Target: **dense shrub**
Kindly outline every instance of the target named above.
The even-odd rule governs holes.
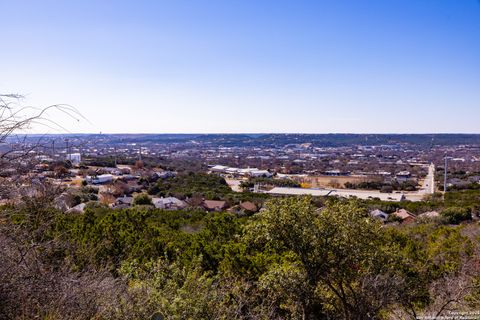
[[[153,205],[151,197],[148,194],[142,193],[134,197],[133,205]]]
[[[442,216],[446,218],[449,223],[453,224],[457,224],[463,221],[469,220],[473,219],[472,218],[471,210],[467,208],[457,207],[451,207],[444,209],[441,213]]]
[[[65,214],[39,202],[31,201],[22,206],[6,206],[1,209],[0,240],[0,317],[11,319],[43,318],[48,319],[146,319],[157,313],[169,319],[356,319],[387,318],[394,312],[408,318],[430,310],[438,311],[445,302],[454,310],[470,310],[467,303],[474,300],[479,289],[475,264],[479,260],[478,229],[475,225],[453,226],[426,223],[385,226],[367,215],[367,207],[360,202],[335,199],[320,202],[308,197],[287,197],[267,201],[264,211],[249,217],[239,217],[234,214],[191,210],[169,211],[139,206],[123,210],[115,210],[102,206],[88,206],[84,214]],[[325,205],[320,211],[315,204]]]
[[[152,185],[149,189],[148,194],[160,196],[174,196],[182,198],[190,197],[195,194],[198,194],[206,198],[213,199],[222,197],[227,194],[231,193],[232,191],[226,182],[224,178],[214,174],[196,173],[191,172],[187,174],[181,174],[175,177],[158,180],[156,184]]]

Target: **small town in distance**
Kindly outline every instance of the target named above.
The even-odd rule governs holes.
[[[359,199],[371,204],[371,214],[386,221],[391,214],[407,221],[427,216],[441,216],[442,207],[409,211],[409,207],[420,207],[422,202],[445,197],[445,192],[480,188],[480,140],[479,136],[445,135],[269,135],[57,135],[27,138],[27,145],[39,145],[31,154],[33,160],[23,167],[12,163],[12,167],[3,171],[2,178],[7,180],[16,175],[20,166],[27,177],[66,187],[56,201],[60,209],[75,212],[83,212],[86,206],[98,203],[116,209],[123,209],[136,205],[135,199],[148,198],[147,202],[157,208],[171,210],[190,208],[200,208],[206,211],[256,212],[262,209],[266,199],[273,197],[309,195],[318,198],[334,198]],[[2,147],[13,154],[22,150],[13,140]],[[394,202],[396,210],[385,213],[377,204]],[[475,211],[471,219],[478,219]]]

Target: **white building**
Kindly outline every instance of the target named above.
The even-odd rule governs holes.
[[[113,181],[113,175],[109,174],[102,174],[104,175],[92,176],[88,176],[86,177],[86,181],[93,184],[99,184],[108,183]]]
[[[81,154],[79,153],[70,153],[72,154],[67,154],[67,160],[69,160],[72,164],[76,165],[80,164],[81,160]]]
[[[246,176],[257,177],[272,177],[273,175],[272,173],[267,170],[260,170],[256,168],[239,168],[229,167],[221,165],[216,165],[210,168],[211,172],[222,173],[232,175]]]
[[[266,170],[251,170],[249,173],[250,176],[253,177],[268,177],[268,178],[273,176],[274,175],[270,172]]]
[[[226,166],[220,165],[216,165],[212,167],[211,166],[211,171],[214,172],[224,173],[228,167]]]

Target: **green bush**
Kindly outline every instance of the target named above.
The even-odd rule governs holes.
[[[156,184],[152,185],[149,189],[148,194],[162,196],[174,196],[182,198],[190,197],[194,194],[199,194],[207,198],[220,198],[227,194],[233,192],[227,184],[224,178],[217,175],[201,173],[189,173],[187,174],[181,174],[175,177],[158,180]]]
[[[147,194],[143,193],[138,195],[134,198],[133,204],[136,205],[153,205],[151,197]]]
[[[444,209],[441,213],[441,215],[447,219],[448,223],[455,224],[457,224],[463,221],[469,220],[473,219],[472,218],[471,210],[469,208],[457,207],[451,207]]]

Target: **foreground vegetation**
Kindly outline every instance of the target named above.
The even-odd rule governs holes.
[[[202,211],[165,211],[139,206],[129,209],[116,211],[100,206],[88,208],[84,214],[65,214],[52,208],[47,199],[27,199],[22,205],[3,208],[0,238],[0,319],[149,319],[156,315],[171,319],[367,319],[414,318],[421,314],[444,314],[450,310],[465,311],[477,309],[480,303],[479,228],[475,223],[457,226],[428,222],[404,226],[383,225],[367,216],[365,206],[353,201],[329,201],[321,210],[314,206],[311,197],[269,200],[264,211],[249,217],[241,217],[228,213],[206,213]]]

